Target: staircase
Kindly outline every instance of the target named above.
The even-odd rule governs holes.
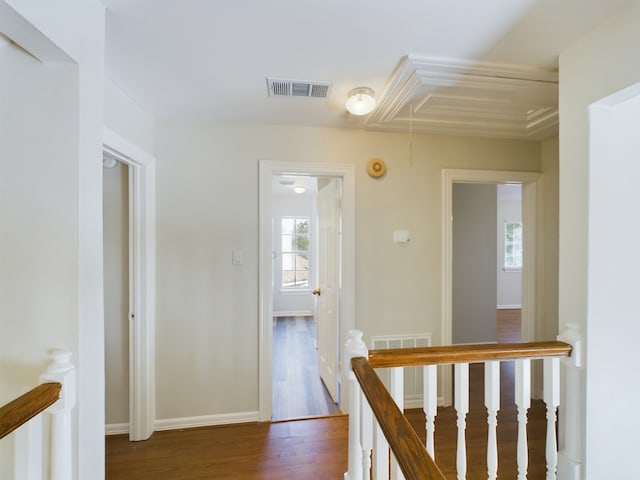
[[[347,357],[351,365],[349,388],[349,445],[348,470],[344,476],[345,480],[388,479],[431,479],[444,480],[448,478],[466,479],[469,468],[468,445],[476,449],[479,440],[476,436],[468,438],[466,432],[470,403],[479,401],[469,397],[469,370],[480,368],[483,375],[486,434],[481,443],[486,454],[480,465],[484,471],[478,476],[478,459],[474,452],[473,474],[468,478],[515,478],[519,480],[535,478],[529,474],[529,448],[527,430],[528,412],[532,405],[531,379],[532,363],[542,363],[544,383],[542,402],[534,402],[536,407],[545,409],[546,424],[545,443],[545,468],[542,477],[551,480],[564,477],[558,474],[558,449],[556,437],[557,410],[560,402],[560,359],[571,356],[572,346],[564,342],[506,343],[413,348],[368,351],[362,339],[362,332],[353,330],[347,343]],[[454,468],[441,468],[435,444],[435,422],[438,411],[438,369],[454,368],[454,396],[456,448]],[[424,440],[418,437],[403,413],[404,390],[403,385],[404,369],[408,367],[419,367],[423,369],[424,387],[423,407],[426,433]],[[515,418],[515,450],[507,453],[511,458],[504,459],[505,452],[498,452],[498,417],[504,418],[502,408],[509,409],[500,385],[500,366],[514,365],[514,383],[510,386]],[[389,368],[390,384],[388,391],[374,369]],[[504,476],[503,464],[515,463],[516,470],[509,476]]]

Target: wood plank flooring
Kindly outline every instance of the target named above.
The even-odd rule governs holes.
[[[315,345],[315,320],[311,317],[278,317],[274,319],[273,342],[273,397],[272,420],[283,420],[333,415],[342,413],[331,398],[319,376],[317,352]]]
[[[193,480],[199,479],[238,480],[342,479],[347,465],[347,448],[348,416],[341,415],[325,418],[300,421],[237,425],[157,432],[149,440],[141,442],[129,442],[126,436],[107,436],[106,449],[106,479],[113,480]]]
[[[348,417],[339,415],[331,417],[265,424],[249,424],[160,432],[156,432],[151,439],[143,442],[129,442],[126,436],[106,437],[106,471],[108,480],[183,480],[202,479],[267,480],[302,479],[317,480],[342,479],[347,466]],[[486,411],[483,405],[483,370],[472,365],[470,371],[470,411],[467,418],[467,480],[486,479]],[[513,367],[506,366],[501,371],[503,385],[502,406],[498,416],[499,467],[498,478],[504,480],[516,478],[516,448],[517,428],[515,408],[513,404]],[[439,408],[436,423],[436,462],[450,480],[456,479],[455,466],[457,433],[455,410],[449,408]],[[529,463],[528,480],[545,479],[545,466],[544,455],[546,422],[543,402],[533,401],[528,415]],[[498,311],[499,317],[510,317],[511,327],[499,329],[500,341],[512,341],[519,339],[519,311]],[[410,410],[406,414],[418,434],[424,439],[424,416],[421,410]]]

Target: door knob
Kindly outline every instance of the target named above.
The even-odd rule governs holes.
[[[314,289],[312,292],[313,296],[314,295],[320,296],[321,294],[321,290],[319,289]]]

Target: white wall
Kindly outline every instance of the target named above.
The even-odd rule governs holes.
[[[153,155],[154,144],[153,127],[153,117],[145,112],[134,102],[128,97],[109,79],[105,79],[104,88],[104,125],[111,130],[146,152]]]
[[[128,167],[118,161],[114,167],[104,169],[104,274],[105,320],[105,421],[107,425],[129,423],[129,238],[129,198]]]
[[[558,226],[559,164],[559,140],[557,136],[542,142],[541,157],[542,174],[539,184],[538,206],[539,216],[539,229],[540,241],[538,247],[538,256],[543,274],[543,281],[539,289],[540,302],[537,306],[541,321],[536,327],[536,338],[542,340],[555,340],[558,333]]]
[[[589,105],[640,80],[640,64],[637,60],[637,47],[640,43],[640,4],[635,4],[603,24],[560,55],[560,213],[559,300],[560,328],[571,322],[586,331],[585,402],[578,406],[583,414],[584,437],[583,456],[586,460],[586,479],[610,478],[630,479],[637,477],[633,447],[639,425],[637,419],[624,403],[624,399],[638,398],[637,373],[625,369],[637,363],[635,352],[638,334],[637,306],[633,307],[638,288],[620,304],[620,298],[608,289],[601,293],[596,288],[598,284],[589,272],[600,272],[603,259],[612,260],[610,273],[620,274],[613,282],[620,292],[629,292],[638,281],[627,278],[626,270],[612,253],[620,251],[620,246],[609,243],[616,233],[605,219],[607,215],[624,211],[631,224],[636,220],[632,209],[620,209],[620,205],[638,205],[637,194],[630,190],[627,183],[631,177],[635,182],[633,188],[637,191],[637,155],[632,160],[612,141],[609,154],[605,156],[590,151],[589,122]],[[613,187],[620,183],[620,192],[606,199],[603,194],[606,181]],[[608,381],[622,372],[629,374],[612,386]],[[638,116],[633,116],[633,135],[637,137]],[[637,258],[637,248],[627,261],[633,266]],[[620,315],[619,308],[634,308],[633,313]],[[607,303],[608,310],[603,317],[602,306]],[[617,428],[625,422],[631,422],[625,429]],[[615,432],[616,442],[611,441],[611,432]],[[605,232],[609,238],[603,241],[602,236]],[[629,238],[637,241],[633,233]],[[597,233],[597,227],[605,229]],[[612,248],[602,249],[604,244]]]
[[[157,347],[158,419],[168,419],[188,416],[252,412],[258,409],[258,201],[258,159],[350,163],[356,165],[356,322],[368,338],[375,335],[432,333],[436,344],[441,337],[441,171],[443,167],[539,171],[540,167],[540,143],[424,135],[414,137],[414,157],[411,165],[406,147],[406,135],[315,128],[168,122],[156,123],[158,264]],[[388,168],[386,176],[374,180],[366,174],[366,162],[375,157],[384,159]],[[413,235],[410,245],[395,245],[391,238],[395,229],[409,229]],[[244,250],[244,265],[239,268],[231,265],[231,250]]]
[[[0,379],[3,383],[2,396],[6,400],[35,386],[48,361],[47,352],[52,347],[75,347],[77,320],[77,225],[71,220],[77,213],[77,197],[74,191],[62,189],[70,178],[78,180],[74,162],[73,142],[62,140],[52,152],[51,145],[58,138],[66,139],[76,135],[77,121],[73,111],[77,101],[77,77],[73,67],[47,68],[27,53],[14,45],[0,49],[0,64],[3,71],[11,74],[0,76],[0,113],[2,120],[0,143],[3,149],[0,176],[0,218],[2,267],[0,271],[0,291],[2,359]]]
[[[522,275],[520,270],[505,270],[504,265],[505,237],[504,239],[505,223],[522,222],[522,214],[521,185],[497,185],[497,258],[496,268],[497,290],[496,294],[497,308],[521,308]]]
[[[316,269],[315,254],[316,218],[315,205],[317,196],[314,192],[302,195],[296,194],[286,194],[273,195],[272,200],[274,223],[273,234],[274,232],[273,245],[276,253],[274,273],[273,304],[274,316],[299,315],[313,315],[315,300],[311,292],[316,287],[315,282]],[[281,262],[282,256],[280,234],[281,236],[280,220],[286,216],[306,216],[310,218],[310,243],[309,288],[284,291],[280,288],[281,276]]]
[[[640,205],[640,162],[640,140],[637,129],[640,119],[640,82],[635,89],[635,97],[612,108],[604,106],[592,110],[590,118],[591,144],[590,152],[589,215],[589,252],[587,364],[587,391],[586,457],[590,478],[600,477],[606,473],[617,478],[631,478],[636,473],[631,461],[636,450],[632,440],[636,438],[640,422],[626,412],[611,407],[611,391],[623,396],[616,398],[633,399],[640,397],[640,386],[637,381],[637,362],[635,352],[640,331],[640,299],[638,295],[638,272],[640,268],[640,212],[637,208],[625,209],[619,205]],[[613,430],[619,439],[629,439],[621,444],[600,440]],[[616,459],[616,465],[610,465],[610,459]]]
[[[71,349],[78,371],[78,403],[73,415],[74,478],[95,479],[104,477],[104,389],[102,277],[102,185],[101,158],[104,31],[104,6],[99,1],[77,0],[55,3],[38,0],[2,0],[0,4],[0,30],[46,63],[41,64],[12,47],[2,48],[2,97],[0,139],[2,149],[0,181],[3,198],[0,214],[3,232],[0,252],[11,252],[9,257],[3,255],[0,282],[3,298],[0,304],[0,353],[0,380],[2,396],[10,396],[33,387],[46,364],[48,349],[55,347]]]

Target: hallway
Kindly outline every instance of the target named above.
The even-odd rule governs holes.
[[[332,415],[341,413],[332,400],[320,378],[318,367],[317,351],[315,347],[316,329],[314,317],[274,317],[273,340],[273,402],[272,419],[276,421]]]

